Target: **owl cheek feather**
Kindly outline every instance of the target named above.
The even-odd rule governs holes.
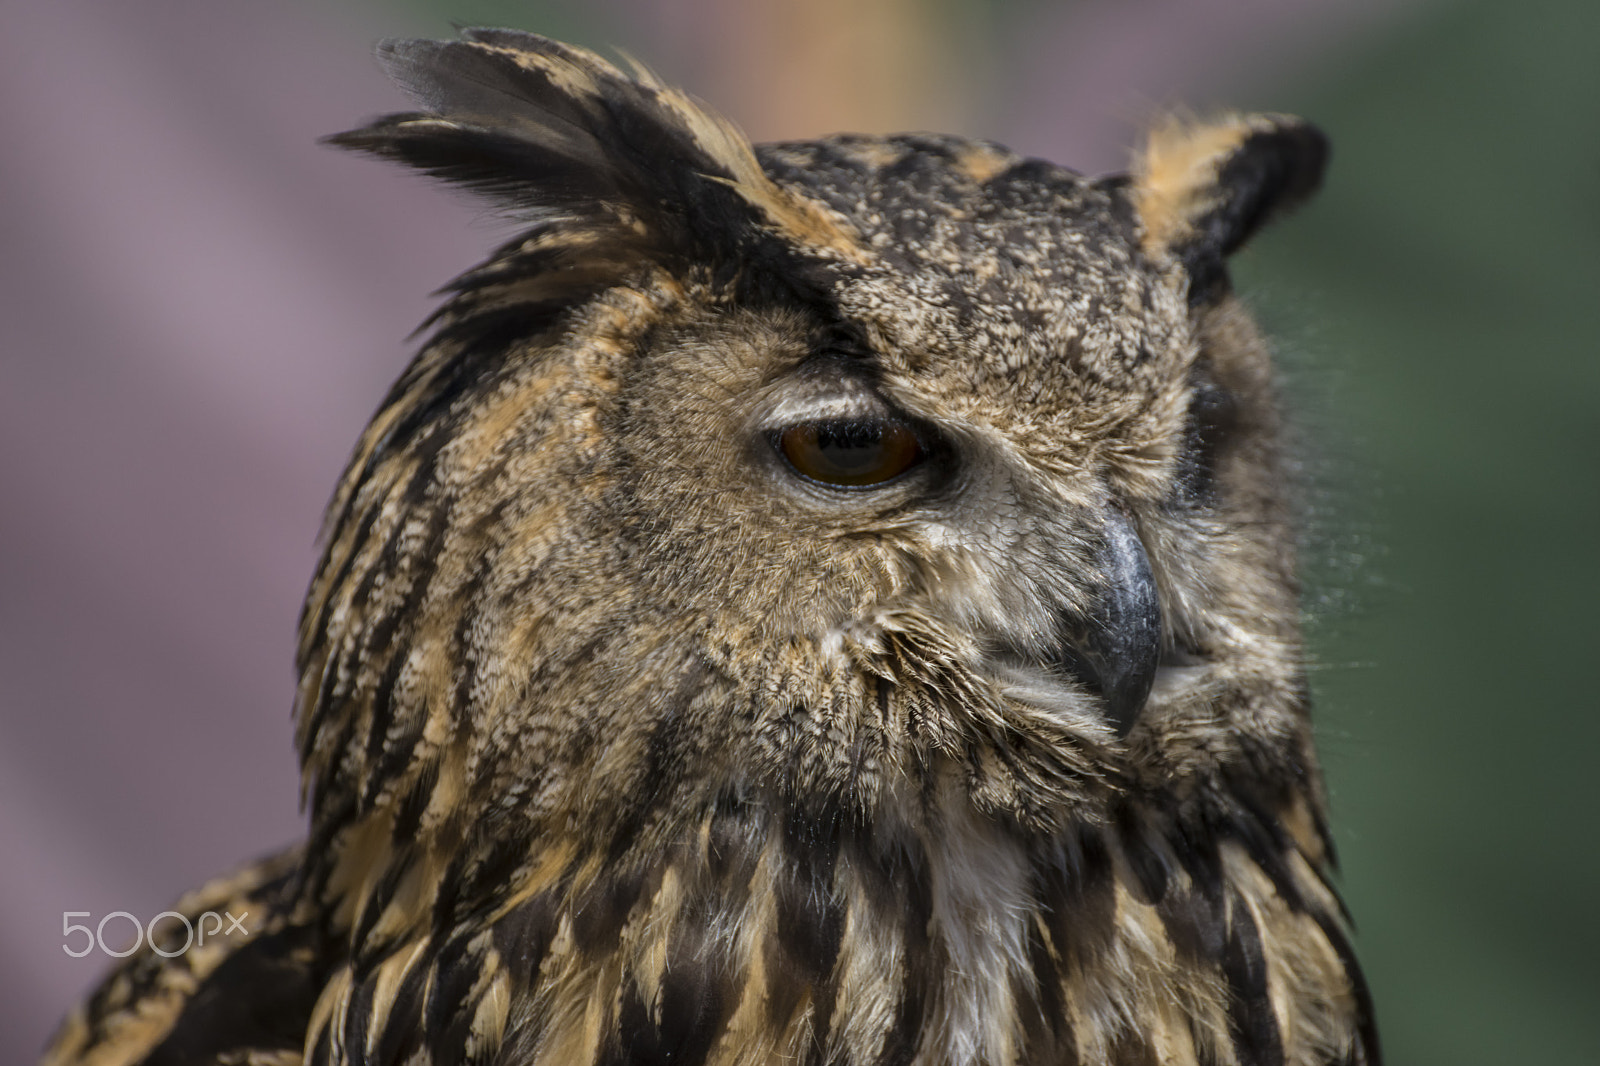
[[[1059,655],[1062,665],[1083,684],[1101,696],[1106,717],[1120,736],[1126,736],[1135,724],[1152,687],[1159,662],[1162,639],[1162,620],[1158,594],[1149,559],[1129,517],[1119,509],[1113,509],[1107,522],[1097,560],[1101,581],[1092,609],[1084,613],[1064,613],[1061,621],[1062,643]]]
[[[1212,303],[1228,289],[1224,261],[1275,215],[1300,204],[1318,189],[1328,160],[1328,141],[1317,127],[1289,115],[1255,114],[1227,116],[1205,124],[1172,118],[1154,127],[1125,187],[1140,222],[1141,244],[1147,255],[1177,258],[1190,275],[1190,304]]]

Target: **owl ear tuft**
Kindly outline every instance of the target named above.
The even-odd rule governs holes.
[[[1132,172],[1129,189],[1142,229],[1141,241],[1146,253],[1175,255],[1190,271],[1196,296],[1207,296],[1225,276],[1222,261],[1242,246],[1275,213],[1294,207],[1314,193],[1320,184],[1329,153],[1327,139],[1315,126],[1288,115],[1232,115],[1204,124],[1172,117],[1153,128]]]
[[[614,253],[715,259],[717,252],[759,230],[778,231],[805,242],[855,250],[855,241],[821,206],[780,189],[763,173],[747,140],[732,124],[640,71],[631,77],[596,54],[524,32],[466,28],[458,41],[386,40],[378,46],[379,61],[424,110],[387,115],[362,128],[328,137],[325,142],[390,158],[484,194],[518,218],[538,224],[552,241],[574,240],[588,261]]]

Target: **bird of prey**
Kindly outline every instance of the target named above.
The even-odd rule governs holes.
[[[1328,151],[1314,126],[1279,114],[1159,123],[1127,172],[1094,178],[984,142],[935,135],[857,136],[753,146],[725,119],[647,74],[524,32],[472,28],[453,41],[387,41],[380,56],[418,107],[330,139],[478,190],[521,226],[518,235],[450,284],[421,349],[369,424],[333,497],[300,626],[295,720],[310,834],[304,844],[200,890],[179,909],[254,914],[250,936],[133,955],[66,1021],[48,1063],[595,1066],[1083,1066],[1378,1063],[1371,1008],[1335,891],[1300,636],[1292,504],[1268,348],[1230,285],[1227,260],[1265,221],[1316,189]]]

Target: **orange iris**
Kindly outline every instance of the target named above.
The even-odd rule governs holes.
[[[900,475],[917,463],[922,456],[920,443],[914,431],[902,422],[886,420],[839,420],[797,424],[782,431],[778,439],[779,449],[794,469],[805,477],[825,484],[842,487],[861,487],[882,484]]]

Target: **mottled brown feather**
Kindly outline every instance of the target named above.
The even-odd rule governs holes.
[[[295,728],[311,825],[307,847],[206,893],[261,908],[298,968],[277,967],[293,1049],[200,1012],[218,960],[131,958],[61,1031],[50,1063],[228,1061],[646,1066],[1377,1063],[1370,1008],[1329,882],[1325,808],[1308,719],[1288,483],[1268,348],[1227,286],[1224,260],[1268,215],[1311,191],[1326,155],[1319,133],[1282,115],[1158,128],[1131,174],[1094,179],[984,143],[927,135],[750,146],[727,121],[650,77],[525,33],[471,29],[457,42],[390,42],[383,54],[423,107],[334,139],[480,188],[528,228],[449,287],[428,339],[363,435],[332,501],[300,628]],[[1162,621],[1153,688],[1125,729],[1073,658],[1067,623],[1093,617],[1122,580],[1107,560],[1113,528],[1130,530]],[[917,425],[927,461],[871,491],[835,491],[796,476],[770,444],[777,428],[841,409]]]

